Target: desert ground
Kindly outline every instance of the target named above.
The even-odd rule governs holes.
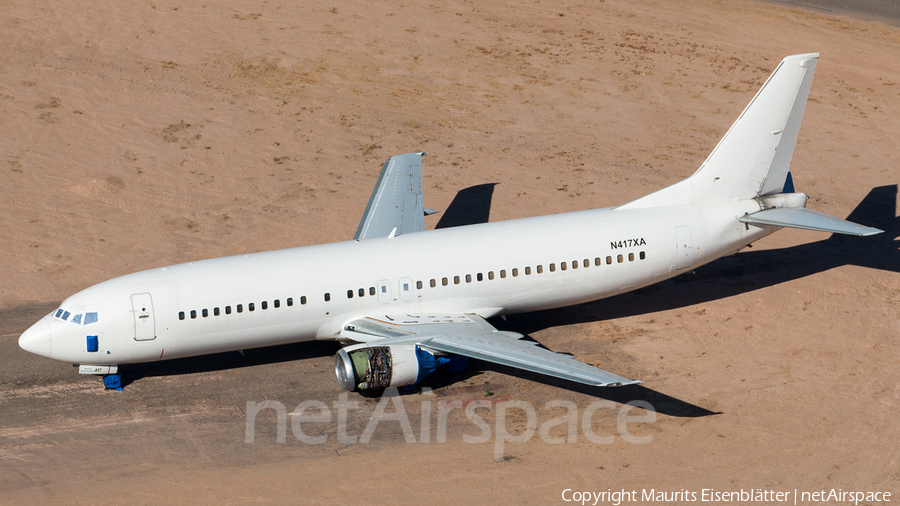
[[[567,504],[564,490],[734,491],[867,491],[900,493],[900,262],[896,197],[900,174],[900,27],[795,6],[744,1],[577,1],[412,2],[279,1],[211,3],[156,0],[148,2],[17,2],[0,8],[0,504]],[[795,186],[810,195],[809,208],[887,230],[868,239],[784,229],[737,254],[660,285],[590,304],[496,320],[495,326],[524,333],[546,346],[645,384],[617,389],[590,388],[477,362],[462,374],[433,376],[423,388],[389,401],[409,414],[415,442],[410,443],[401,422],[381,422],[368,443],[342,443],[336,422],[306,424],[305,433],[327,437],[321,445],[302,442],[289,419],[284,442],[279,442],[276,410],[261,411],[247,443],[248,404],[272,401],[292,410],[303,401],[340,402],[342,391],[333,377],[334,343],[303,344],[138,366],[126,370],[124,392],[106,391],[96,376],[79,376],[73,366],[30,355],[16,346],[21,332],[78,290],[129,272],[207,258],[351,239],[384,160],[394,154],[424,150],[425,206],[446,211],[457,196],[476,195],[469,207],[492,221],[618,205],[691,175],[785,55],[821,52],[792,166]],[[538,431],[527,441],[497,448],[495,436],[471,444],[483,431],[461,408],[446,412],[446,441],[438,442],[438,410],[477,401],[487,427],[494,428],[503,400],[533,406]],[[360,436],[383,400],[350,393],[347,433]],[[642,444],[622,436],[617,419],[633,400],[653,406],[627,428]],[[545,404],[565,400],[578,409],[575,432],[560,424],[540,430],[566,411]],[[527,435],[527,412],[512,410],[504,423],[511,435]],[[440,214],[425,219],[428,229],[439,225]]]

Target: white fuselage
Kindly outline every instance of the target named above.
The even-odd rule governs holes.
[[[499,222],[198,261],[134,273],[92,286],[66,299],[60,308],[71,315],[64,322],[55,311],[30,328],[19,341],[25,349],[54,359],[79,364],[116,365],[152,361],[318,339],[337,339],[345,322],[367,315],[476,313],[484,317],[559,307],[604,298],[659,282],[733,252],[777,229],[746,226],[737,218],[761,209],[756,199],[730,203],[638,209],[602,209]],[[97,313],[97,321],[86,325],[72,322],[76,314]],[[97,351],[88,351],[87,336],[96,336]]]

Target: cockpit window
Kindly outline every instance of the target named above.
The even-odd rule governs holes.
[[[63,321],[67,321],[70,315],[70,312],[66,311],[65,310],[61,318]]]
[[[82,316],[84,315],[80,314],[77,314],[72,317],[71,323],[77,324],[79,325],[81,324]]]
[[[96,312],[89,312],[84,314],[84,325],[86,325],[97,322],[98,320],[98,313]]]
[[[55,314],[55,317],[60,318],[63,312],[63,309],[60,308],[60,310],[59,308]]]

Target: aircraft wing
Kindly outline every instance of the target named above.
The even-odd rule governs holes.
[[[345,325],[341,334],[343,338],[365,343],[369,347],[396,345],[417,345],[428,350],[455,354],[594,386],[620,386],[640,383],[580,362],[570,356],[556,353],[541,347],[535,342],[522,340],[523,334],[499,331],[476,314],[437,316],[389,315],[379,318],[365,318],[352,321]]]
[[[353,239],[359,240],[374,237],[382,237],[420,231],[424,230],[424,215],[436,212],[425,208],[423,202],[421,158],[424,153],[408,153],[389,158],[384,164],[357,230]]]

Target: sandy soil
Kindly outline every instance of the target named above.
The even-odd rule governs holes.
[[[0,319],[3,369],[0,394],[0,503],[323,503],[560,503],[563,489],[735,490],[739,489],[900,491],[900,365],[897,341],[900,286],[896,210],[900,116],[900,29],[769,4],[736,1],[446,2],[234,2],[229,6],[161,1],[115,4],[85,1],[6,4],[0,10]],[[580,431],[576,442],[556,445],[535,439],[505,448],[506,461],[495,463],[493,443],[465,444],[460,437],[479,430],[457,410],[446,444],[406,444],[397,423],[380,430],[373,445],[359,445],[274,443],[274,417],[261,417],[256,444],[243,443],[245,402],[277,399],[291,408],[305,399],[336,400],[340,391],[329,370],[333,348],[292,351],[287,358],[260,357],[251,367],[196,362],[144,374],[120,394],[101,391],[94,378],[77,377],[71,367],[28,356],[14,345],[17,334],[64,297],[95,283],[137,270],[217,256],[344,240],[352,236],[384,158],[394,154],[423,150],[427,207],[445,210],[459,190],[494,182],[491,221],[620,204],[692,174],[785,54],[822,52],[792,166],[796,187],[812,196],[808,207],[889,230],[873,239],[845,239],[809,232],[783,230],[746,252],[654,288],[580,307],[512,318],[506,328],[524,331],[548,347],[646,382],[646,388],[601,393],[485,365],[455,383],[434,384],[433,401],[478,399],[511,398],[539,407],[553,399],[570,400],[582,412],[597,398],[650,401],[659,411],[656,421],[633,425],[635,434],[654,437],[650,444],[592,444]],[[596,416],[592,431],[615,435],[615,410]],[[421,414],[423,396],[403,397],[410,413]],[[360,399],[360,414],[372,414],[377,399]],[[539,424],[559,415],[538,409]]]

